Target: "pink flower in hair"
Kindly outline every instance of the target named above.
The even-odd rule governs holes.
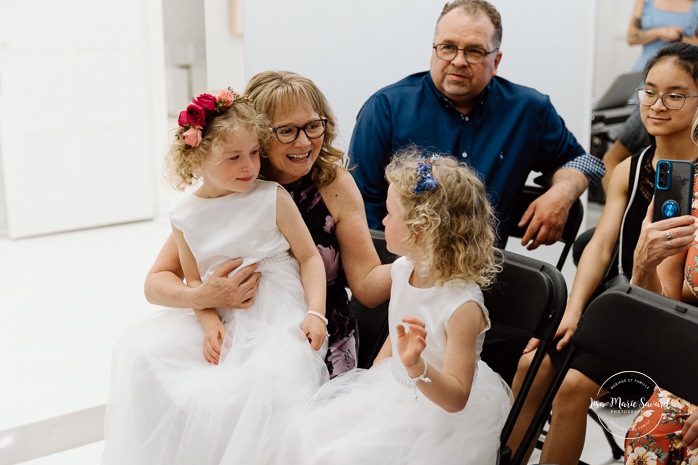
[[[202,139],[201,129],[197,126],[193,126],[186,130],[182,135],[186,144],[192,147],[198,146]]]
[[[233,95],[230,91],[226,90],[222,90],[217,94],[215,98],[217,102],[217,103],[221,104],[226,107],[231,105],[232,104],[234,100],[234,96]]]

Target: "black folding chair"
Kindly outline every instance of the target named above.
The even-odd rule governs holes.
[[[369,368],[380,350],[389,332],[388,325],[388,301],[374,308],[367,308],[352,296],[351,303],[351,308],[357,321],[357,331],[359,344],[357,366],[360,368]],[[371,230],[371,235],[374,245],[383,264],[391,263],[398,257],[389,252],[386,247],[385,236],[383,231]]]
[[[551,392],[557,392],[564,379],[565,374],[577,350],[581,350],[608,362],[620,371],[636,371],[648,375],[661,387],[694,403],[698,403],[698,386],[690,375],[686,376],[682,371],[676,370],[676,366],[698,366],[698,353],[695,349],[695,338],[698,333],[698,308],[657,294],[635,286],[626,284],[614,287],[602,293],[587,306],[580,320],[566,357],[551,384]],[[613,450],[614,459],[623,457],[623,449],[618,446],[601,419],[596,415],[610,443],[616,446]],[[669,345],[655,344],[661,338],[672,341]],[[552,402],[551,398],[546,398],[543,402]]]
[[[698,384],[690,373],[679,370],[675,367],[698,367],[698,354],[695,343],[698,332],[698,308],[631,285],[625,285],[613,288],[603,293],[589,305],[582,316],[572,341],[573,347],[599,357],[622,370],[642,372],[649,376],[661,387],[693,403],[698,403]],[[656,343],[663,340],[671,342],[667,344]]]
[[[500,465],[522,465],[529,447],[535,439],[550,411],[551,400],[541,405],[533,421],[529,426],[520,445],[516,451],[512,451],[506,444],[545,355],[552,342],[566,305],[567,295],[567,287],[564,278],[558,269],[547,263],[530,257],[504,250],[498,252],[503,259],[503,270],[498,276],[495,285],[485,291],[485,303],[493,323],[527,333],[527,338],[534,337],[540,339],[540,344],[522,384],[520,391],[515,399],[501,435]]]
[[[564,245],[556,266],[557,270],[562,270],[564,264],[576,238],[584,216],[584,209],[581,202],[578,198],[570,209],[561,238],[559,239]],[[532,202],[545,192],[544,188],[536,186],[532,186],[526,185],[523,190],[519,198],[519,201],[511,215],[511,227],[509,233],[511,237],[522,238],[525,233],[525,228],[520,228],[516,225],[525,211]]]

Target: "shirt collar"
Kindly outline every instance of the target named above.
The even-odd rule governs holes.
[[[429,70],[425,74],[425,78],[427,85],[435,95],[441,104],[446,108],[461,115],[455,107],[451,100],[444,96],[436,87],[432,79]],[[487,87],[483,90],[479,96],[478,101],[468,116],[473,117],[479,116],[482,112],[482,108],[487,100],[491,89],[492,89],[495,84],[495,76],[490,81]]]

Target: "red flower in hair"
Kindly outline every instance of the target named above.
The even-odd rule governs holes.
[[[185,127],[191,125],[191,123],[189,119],[189,117],[186,110],[184,110],[180,112],[178,120],[178,125],[181,127]]]
[[[206,110],[198,105],[196,104],[191,104],[187,107],[186,112],[188,116],[189,124],[196,126],[205,126],[206,122]]]
[[[216,98],[209,94],[205,93],[200,95],[196,98],[192,99],[192,102],[207,111],[215,110],[216,106]]]

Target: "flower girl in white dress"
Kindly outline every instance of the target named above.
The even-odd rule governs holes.
[[[387,215],[383,221],[388,250],[403,257],[394,262],[391,273],[392,285],[389,313],[390,335],[370,370],[353,370],[325,384],[306,409],[295,420],[276,453],[277,463],[312,464],[416,464],[460,464],[484,465],[497,463],[500,433],[511,405],[511,395],[506,383],[479,358],[486,331],[490,324],[480,287],[490,284],[499,268],[495,261],[493,217],[484,186],[473,171],[452,158],[441,157],[422,158],[415,148],[396,155],[386,169],[386,177],[390,183],[387,199]]]
[[[325,275],[323,262],[293,200],[278,184],[257,179],[260,167],[260,145],[269,137],[268,118],[256,112],[247,98],[225,89],[216,95],[201,94],[180,114],[178,131],[168,155],[168,168],[179,189],[201,182],[197,189],[186,193],[171,207],[171,220],[187,285],[200,286],[220,263],[242,256],[244,265],[257,262],[262,276],[253,305],[246,309],[164,309],[128,332],[114,348],[112,378],[106,416],[104,464],[174,465],[255,464],[265,463],[294,415],[328,377],[321,348],[326,350]]]

